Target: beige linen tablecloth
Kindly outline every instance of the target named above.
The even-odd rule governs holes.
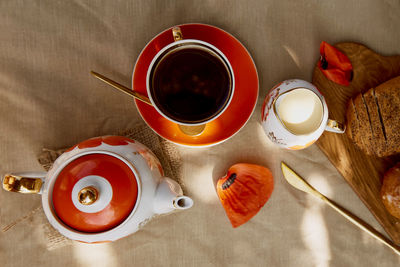
[[[320,1],[315,0],[293,1],[219,1],[215,0],[189,1],[82,1],[41,1],[1,0],[0,6],[0,173],[41,170],[37,157],[43,147],[56,149],[71,145],[90,137],[107,134],[132,127],[141,119],[132,100],[90,76],[89,71],[93,69],[129,86],[135,61],[141,50],[151,38],[163,30],[177,24],[199,22],[218,26],[234,35],[248,48],[256,63],[260,79],[260,94],[255,112],[245,127],[230,140],[214,147],[201,149],[178,148],[183,159],[183,180],[187,194],[194,198],[195,204],[192,209],[159,218],[149,223],[140,232],[113,243],[93,245],[74,242],[49,251],[43,224],[43,212],[40,208],[40,196],[9,193],[0,189],[0,226],[3,227],[18,219],[16,226],[0,234],[0,266],[316,266],[399,266],[400,258],[387,248],[351,224],[324,204],[290,187],[283,179],[279,166],[282,159],[292,166],[318,189],[382,232],[381,227],[316,145],[302,151],[292,152],[276,148],[264,135],[260,122],[261,103],[268,90],[279,81],[290,78],[310,80],[313,68],[318,58],[319,45],[322,40],[332,43],[347,41],[361,42],[383,55],[400,54],[400,5],[398,0]],[[250,222],[236,229],[232,228],[216,195],[213,180],[222,175],[230,165],[238,162],[247,162],[261,164],[270,168],[275,176],[275,189],[269,202]]]

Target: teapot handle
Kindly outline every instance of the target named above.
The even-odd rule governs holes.
[[[46,174],[45,172],[41,172],[37,173],[28,173],[10,174],[6,174],[3,178],[2,184],[4,190],[12,192],[27,193],[34,193],[41,194],[44,181]]]

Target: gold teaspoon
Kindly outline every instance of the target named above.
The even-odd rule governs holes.
[[[152,105],[149,98],[141,94],[122,85],[98,73],[93,71],[89,72],[95,77],[104,82],[121,91],[149,105]]]
[[[341,207],[322,194],[305,181],[304,179],[297,174],[284,163],[282,161],[281,167],[283,174],[288,183],[294,187],[300,190],[310,194],[322,200],[326,203],[332,208],[358,227],[366,232],[379,241],[393,250],[396,254],[400,255],[400,251],[398,247],[392,242],[387,238],[363,221],[345,209]]]

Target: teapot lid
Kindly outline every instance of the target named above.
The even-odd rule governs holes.
[[[93,153],[84,155],[77,158],[65,166],[58,175],[54,184],[52,195],[52,202],[55,212],[60,220],[66,225],[78,231],[85,232],[101,232],[109,230],[115,227],[124,221],[131,213],[135,206],[138,196],[138,183],[135,174],[128,163],[121,159],[111,155],[103,153]]]

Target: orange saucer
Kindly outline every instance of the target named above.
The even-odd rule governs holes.
[[[166,139],[177,144],[193,147],[202,147],[215,145],[224,141],[236,134],[246,123],[254,110],[257,101],[259,85],[257,71],[254,63],[250,55],[246,49],[238,40],[228,33],[216,27],[203,24],[184,24],[180,26],[184,39],[198,39],[209,43],[221,50],[228,59],[233,69],[235,78],[235,91],[231,102],[228,108],[217,118],[211,122],[207,123],[204,131],[199,136],[190,136],[183,134],[176,124],[168,120],[158,113],[155,108],[136,99],[135,102],[139,112],[144,120],[157,134]],[[133,73],[132,79],[133,89],[147,96],[146,83],[146,78],[147,70],[154,56],[165,46],[173,42],[173,40],[171,28],[164,31],[151,40],[142,51],[137,60]]]

